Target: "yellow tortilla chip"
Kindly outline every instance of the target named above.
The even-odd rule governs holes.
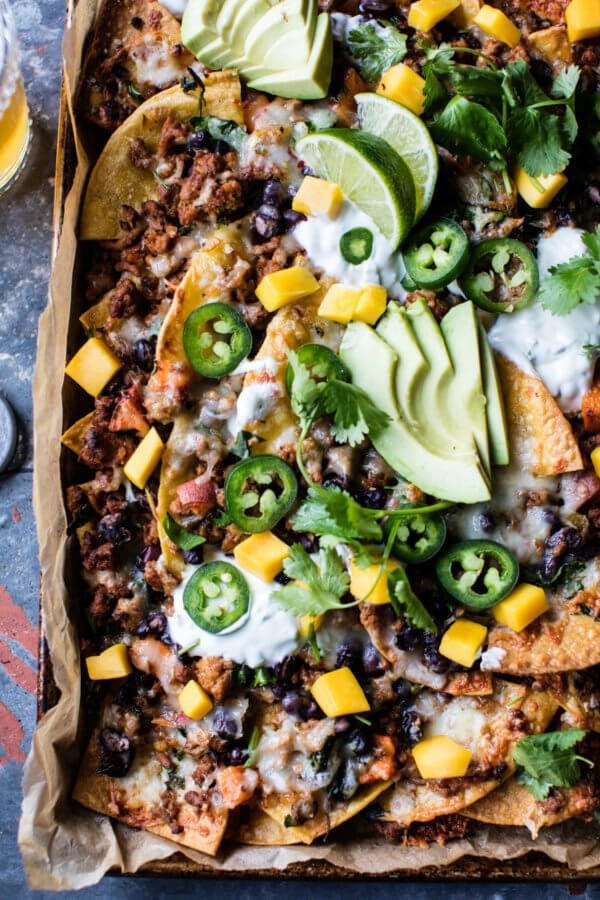
[[[87,431],[91,424],[94,415],[93,411],[73,423],[63,434],[61,438],[61,443],[77,455],[80,454],[83,448],[83,440]]]
[[[143,760],[138,749],[131,771],[126,778],[114,778],[96,773],[99,759],[95,735],[88,745],[72,796],[75,801],[96,812],[110,816],[128,825],[146,830],[175,842],[212,856],[216,855],[227,828],[228,814],[226,809],[199,809],[189,804],[181,804],[178,816],[178,824],[184,829],[176,835],[160,816],[160,801],[156,803],[143,795],[138,787],[156,782],[154,794],[164,788],[160,776],[160,767],[156,774],[152,767],[157,763],[156,759]]]
[[[512,362],[500,355],[496,355],[503,389],[511,447],[511,459],[518,460],[526,470],[537,476],[551,476],[582,469],[583,462],[576,438],[569,423],[541,379],[524,373]]]
[[[96,334],[106,322],[110,316],[110,307],[111,301],[114,291],[114,289],[105,294],[100,301],[85,311],[79,318],[80,323],[87,334],[93,333]]]
[[[439,717],[434,717],[425,728],[424,736],[451,731],[454,723],[461,731],[450,735],[467,747],[470,729],[472,733],[472,765],[484,765],[491,768],[504,764],[506,768],[504,777],[491,777],[484,780],[468,777],[452,779],[452,791],[443,781],[421,779],[413,762],[408,776],[398,783],[379,800],[383,810],[383,819],[407,827],[413,822],[426,822],[440,816],[459,812],[491,792],[516,770],[512,758],[512,751],[519,738],[510,727],[514,711],[519,709],[528,719],[532,734],[544,731],[558,708],[557,700],[548,693],[532,691],[525,686],[498,681],[493,697],[468,698],[462,697],[447,699],[440,707]],[[439,705],[436,695],[432,695],[434,705]]]
[[[258,808],[253,808],[247,811],[241,809],[241,815],[247,814],[246,819],[228,827],[227,838],[246,844],[260,846],[282,846],[300,843],[293,829],[283,827],[273,818]]]
[[[110,137],[91,173],[83,205],[80,226],[80,238],[84,240],[112,240],[120,237],[122,208],[124,204],[138,209],[145,200],[157,198],[158,183],[152,170],[134,167],[130,160],[130,149],[134,140],[141,139],[151,153],[156,152],[163,124],[169,116],[185,122],[200,112],[200,93],[196,90],[185,92],[177,85],[159,93],[142,103]],[[237,76],[216,73],[205,78],[210,100],[202,105],[203,112],[222,118],[230,118],[238,102],[233,78],[237,79],[237,91],[241,90]]]
[[[234,70],[224,70],[211,73],[204,78],[203,110],[204,114],[214,116],[224,120],[233,121],[244,127],[241,85],[238,75]]]

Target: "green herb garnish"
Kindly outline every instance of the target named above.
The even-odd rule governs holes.
[[[407,51],[407,37],[392,26],[384,26],[380,24],[377,29],[373,23],[364,23],[349,29],[347,40],[349,53],[358,61],[360,73],[368,82],[376,82],[384,71],[403,60]]]
[[[581,778],[580,762],[593,767],[592,761],[578,754],[574,748],[586,735],[587,731],[575,729],[563,730],[521,738],[513,751],[513,760],[520,770],[517,776],[517,781],[527,787],[537,800],[544,800],[552,787],[568,788],[574,786]]]
[[[585,232],[581,238],[589,251],[587,255],[577,256],[566,262],[551,267],[549,276],[541,283],[539,297],[541,304],[555,315],[566,315],[581,303],[595,304],[600,298],[600,224],[593,233]]]

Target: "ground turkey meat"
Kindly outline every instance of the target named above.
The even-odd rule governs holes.
[[[234,174],[237,164],[237,157],[234,151],[223,155],[200,150],[194,158],[190,174],[182,183],[178,208],[178,217],[182,225],[189,225],[202,215],[221,215],[234,212],[242,206],[244,193],[241,181]]]
[[[412,846],[425,847],[434,842],[444,846],[450,839],[462,839],[467,833],[470,825],[469,820],[459,815],[450,815],[437,818],[430,822],[415,822],[406,829],[393,822],[375,822],[374,826],[377,832],[387,840],[394,843],[400,843],[404,846]]]
[[[220,657],[206,657],[199,660],[195,663],[195,671],[199,684],[218,702],[222,701],[228,693],[231,684],[232,674],[235,665],[232,661],[226,660]]]

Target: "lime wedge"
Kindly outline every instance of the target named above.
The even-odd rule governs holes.
[[[403,106],[387,98],[374,93],[359,93],[355,97],[360,125],[364,131],[384,139],[402,158],[407,165],[414,179],[416,191],[416,220],[422,217],[428,209],[432,199],[438,174],[438,158],[436,148],[428,130],[420,118]]]
[[[295,154],[319,176],[338,184],[344,194],[372,219],[380,231],[396,249],[412,228],[415,212],[415,186],[408,167],[388,143],[381,138],[350,129],[327,129],[306,136],[296,143]]]

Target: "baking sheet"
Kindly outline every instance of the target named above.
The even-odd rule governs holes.
[[[40,321],[38,359],[34,383],[35,421],[34,436],[35,450],[34,501],[40,545],[42,615],[58,701],[41,718],[25,768],[23,809],[18,838],[31,888],[62,890],[78,888],[97,882],[110,868],[132,873],[145,866],[167,874],[197,872],[253,876],[387,877],[485,877],[600,877],[600,828],[572,822],[547,831],[534,843],[524,830],[475,826],[471,839],[452,842],[445,847],[405,848],[374,838],[338,837],[332,844],[278,848],[225,846],[218,858],[212,859],[146,833],[131,829],[78,807],[69,797],[82,749],[82,725],[80,707],[80,661],[76,629],[78,606],[76,564],[70,551],[61,486],[75,462],[69,454],[61,455],[60,436],[64,427],[84,411],[73,384],[63,384],[64,361],[81,339],[77,318],[80,300],[77,288],[78,247],[76,237],[77,218],[89,162],[72,113],[85,39],[96,17],[101,0],[82,0],[68,9],[64,46],[64,83],[55,228],[49,303]],[[537,851],[535,859],[522,860],[531,849]]]

